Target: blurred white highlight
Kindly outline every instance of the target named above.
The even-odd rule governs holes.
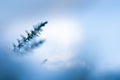
[[[44,28],[42,34],[42,36],[46,38],[46,41],[40,49],[35,50],[35,54],[36,56],[34,58],[35,61],[38,61],[40,57],[45,58],[47,58],[48,62],[45,63],[47,64],[43,67],[45,67],[49,69],[54,69],[58,68],[57,69],[66,65],[63,64],[67,64],[72,62],[69,62],[71,58],[72,58],[74,54],[71,50],[73,47],[72,45],[76,44],[82,41],[82,30],[81,26],[76,19],[68,17],[69,18],[65,17],[57,17],[54,19],[50,19],[48,20],[48,24]]]

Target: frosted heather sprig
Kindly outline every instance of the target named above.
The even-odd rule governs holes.
[[[43,27],[49,22],[46,21],[42,23],[37,25],[38,26],[32,27],[35,29],[31,30],[30,34],[28,31],[24,31],[27,33],[27,37],[26,37],[22,35],[21,34],[22,39],[21,40],[17,39],[18,44],[17,45],[13,44],[13,50],[16,52],[21,52],[28,51],[34,48],[39,46],[39,45],[44,43],[45,40],[44,39],[40,39],[39,41],[34,40],[34,38],[38,36],[38,33],[39,35],[42,30],[42,26]],[[30,41],[33,40],[32,42]]]

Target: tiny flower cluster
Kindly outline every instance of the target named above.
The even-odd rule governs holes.
[[[21,34],[22,39],[21,40],[17,39],[18,44],[17,45],[13,44],[14,49],[12,49],[16,52],[27,51],[32,49],[38,46],[44,42],[45,40],[34,41],[33,39],[37,36],[39,36],[37,35],[41,33],[39,32],[43,30],[41,28],[45,26],[48,22],[46,20],[46,22],[39,24],[33,28],[35,29],[30,31],[32,32],[30,34],[28,31],[24,31],[27,33],[27,37],[26,37],[22,35]],[[33,42],[29,42],[32,40],[33,40]]]

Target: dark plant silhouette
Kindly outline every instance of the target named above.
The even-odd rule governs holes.
[[[26,37],[22,35],[21,34],[22,39],[21,40],[17,39],[18,44],[16,45],[17,44],[13,44],[13,48],[14,52],[18,52],[22,53],[27,51],[31,51],[30,50],[39,46],[45,42],[45,39],[35,40],[36,37],[40,37],[37,35],[40,35],[41,30],[42,32],[42,27],[43,27],[49,22],[46,21],[42,23],[37,25],[38,26],[32,27],[35,29],[31,30],[30,34],[28,31],[24,31],[27,33],[27,37]]]

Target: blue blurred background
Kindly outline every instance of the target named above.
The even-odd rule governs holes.
[[[120,41],[120,4],[120,0],[0,0],[0,80],[120,80]],[[44,27],[40,37],[46,39],[46,42],[41,46],[23,55],[16,55],[12,50],[12,43],[18,44],[17,43],[16,39],[20,38],[20,34],[26,35],[25,30],[30,30],[34,28],[32,26],[44,21],[48,21],[48,24]],[[44,60],[47,60],[44,64]]]

